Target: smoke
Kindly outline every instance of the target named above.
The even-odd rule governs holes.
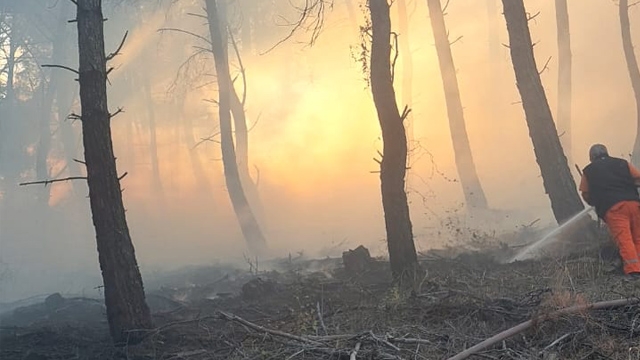
[[[352,22],[346,6],[339,1],[325,17],[322,32],[313,47],[307,46],[309,33],[298,33],[271,51],[263,53],[290,32],[279,15],[294,19],[296,14],[285,0],[269,13],[258,12],[251,51],[243,48],[241,36],[236,32],[246,73],[246,109],[249,126],[249,157],[251,174],[258,187],[265,212],[261,220],[270,246],[279,256],[300,252],[310,256],[337,255],[362,243],[376,255],[386,254],[377,158],[382,148],[379,126],[371,96],[357,54],[360,46],[357,26],[364,24],[364,13],[356,12],[357,24]],[[111,121],[119,172],[129,174],[122,180],[129,224],[142,274],[194,264],[209,264],[221,261],[243,265],[246,248],[225,188],[218,139],[214,135],[218,131],[215,82],[212,59],[203,40],[174,28],[207,37],[205,20],[195,15],[202,11],[199,3],[180,2],[165,6],[138,8],[136,15],[123,4],[107,12],[106,33],[107,52],[115,50],[127,29],[130,33],[120,55],[111,63],[109,105],[113,112],[120,106],[125,110]],[[451,2],[445,16],[451,40],[462,37],[452,45],[470,141],[481,181],[492,210],[469,218],[461,205],[464,199],[457,178],[441,81],[425,1],[408,1],[414,76],[412,109],[414,134],[408,188],[414,232],[419,250],[442,246],[458,235],[448,232],[447,224],[487,231],[507,231],[540,218],[543,225],[552,222],[552,214],[536,164],[506,46],[495,65],[499,78],[491,70],[485,2]],[[4,182],[0,200],[0,302],[52,291],[98,294],[101,283],[85,184],[54,183],[48,209],[33,200],[38,189]],[[569,6],[573,52],[573,159],[582,167],[588,163],[587,149],[594,142],[606,143],[613,155],[627,157],[632,147],[636,126],[632,94],[622,53],[616,7],[609,1]],[[555,109],[557,68],[554,7],[551,1],[527,1],[528,12],[540,14],[530,22],[539,69],[551,58],[541,74],[550,104]],[[154,179],[150,126],[151,115],[155,121],[159,179]],[[50,168],[61,169],[66,162],[60,149],[50,152]],[[230,52],[236,89],[243,91],[239,63]],[[241,13],[249,8],[233,8],[230,18],[234,31],[240,28]],[[401,61],[397,61],[395,86],[400,100]],[[508,42],[503,17],[498,15],[501,42]],[[151,86],[150,100],[143,94],[146,78]],[[52,123],[53,141],[59,141],[56,124]],[[33,172],[25,172],[22,179],[35,181]],[[397,14],[392,7],[392,22],[397,30]],[[6,87],[6,74],[1,73],[0,84]],[[161,181],[162,191],[153,186],[155,180]],[[76,134],[80,124],[73,123]]]

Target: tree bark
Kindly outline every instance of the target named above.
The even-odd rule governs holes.
[[[215,0],[205,0],[206,9],[209,25],[209,29],[218,83],[219,97],[218,101],[222,158],[225,178],[231,202],[237,217],[244,237],[251,251],[257,255],[263,255],[266,249],[266,240],[249,204],[240,178],[233,138],[231,119],[231,86],[227,47],[227,32],[226,24],[222,23]]]
[[[557,29],[558,61],[558,82],[557,125],[561,143],[570,164],[571,163],[572,145],[571,116],[572,94],[572,57],[570,41],[570,33],[569,18],[567,0],[555,0]]]
[[[106,59],[104,47],[103,18],[101,0],[77,0],[77,21],[79,52],[79,75],[83,139],[90,203],[96,235],[99,259],[104,283],[105,300],[111,336],[116,343],[136,341],[136,333],[129,333],[130,330],[151,328],[152,324],[149,309],[146,303],[143,285],[127,223],[113,149],[110,124],[110,116],[107,105],[106,79]]]
[[[409,21],[406,4],[406,0],[397,0],[398,11],[399,41],[400,56],[402,59],[402,103],[410,107],[412,105],[412,90],[413,68],[413,59],[410,46],[409,35]],[[413,117],[410,112],[405,120],[408,143],[410,144],[414,141],[413,124]],[[410,158],[410,153],[407,154]]]
[[[554,215],[558,223],[564,222],[582,210],[584,206],[578,195],[575,183],[562,148],[535,61],[526,11],[522,0],[502,0],[509,38],[511,56],[518,89],[520,93],[530,136],[532,141],[537,162],[540,168],[545,190],[549,197]]]
[[[632,154],[632,163],[636,166],[640,166],[640,72],[632,41],[629,16],[629,7],[628,0],[620,0],[619,7],[619,15],[620,19],[622,43],[626,62],[631,83],[633,89],[636,108],[637,126],[637,132]]]
[[[468,208],[487,208],[487,201],[478,176],[468,138],[455,68],[440,0],[427,0],[432,28],[434,35],[445,95],[451,135],[454,149],[456,165]]]
[[[418,266],[405,187],[405,183],[407,152],[407,141],[402,117],[399,113],[392,81],[390,57],[391,49],[390,43],[391,29],[388,0],[369,0],[369,8],[371,16],[372,32],[370,75],[371,90],[381,128],[384,147],[380,174],[382,199],[391,269],[395,278],[410,277],[414,276]]]

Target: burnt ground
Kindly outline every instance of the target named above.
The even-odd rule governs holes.
[[[108,336],[103,304],[96,299],[49,297],[45,302],[13,310],[2,317],[0,336],[0,359],[85,359],[349,359],[355,348],[359,349],[354,359],[445,359],[483,340],[533,317],[566,307],[604,300],[639,297],[640,280],[630,280],[620,275],[620,269],[597,249],[587,249],[564,257],[504,264],[495,261],[496,253],[509,250],[504,247],[487,252],[463,253],[448,258],[435,251],[423,255],[421,261],[425,274],[420,283],[409,289],[391,282],[387,262],[375,260],[362,273],[346,273],[340,259],[308,260],[285,259],[270,265],[271,271],[247,271],[222,267],[195,268],[167,277],[163,286],[149,291],[148,301],[152,309],[156,328],[144,332],[142,343],[113,346]],[[536,322],[533,327],[470,357],[477,359],[640,359],[640,306],[629,306],[555,317],[551,320]]]

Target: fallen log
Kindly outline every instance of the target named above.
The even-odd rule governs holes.
[[[454,356],[446,360],[460,360],[465,359],[474,354],[491,346],[508,338],[518,334],[530,328],[535,324],[539,324],[545,321],[555,319],[561,316],[589,310],[609,309],[617,307],[640,303],[640,299],[636,298],[630,299],[622,299],[605,301],[575,306],[558,310],[550,313],[538,316],[493,336],[461,352]]]

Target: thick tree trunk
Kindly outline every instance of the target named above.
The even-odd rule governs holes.
[[[106,60],[104,48],[103,18],[101,0],[77,0],[77,21],[79,52],[79,77],[84,150],[93,222],[95,228],[100,265],[104,282],[105,301],[111,336],[116,343],[136,341],[136,333],[129,333],[130,330],[151,328],[152,324],[149,309],[146,303],[143,285],[127,223],[113,149],[110,125],[110,116],[107,105],[106,79]]]
[[[622,43],[630,79],[633,90],[636,105],[637,127],[637,132],[632,154],[632,163],[636,166],[640,166],[640,72],[632,41],[629,16],[629,7],[628,0],[620,0],[619,7],[619,13],[621,29]]]
[[[537,68],[534,56],[526,11],[522,0],[502,0],[505,18],[509,35],[510,51],[518,89],[520,93],[530,136],[532,140],[537,161],[540,168],[545,190],[549,196],[553,212],[558,223],[562,223],[585,208],[580,199],[558,136],[551,112]]]
[[[427,0],[440,68],[448,114],[451,134],[454,149],[456,165],[468,208],[487,208],[487,201],[478,177],[467,133],[456,73],[440,0]]]
[[[249,204],[242,185],[236,157],[236,151],[234,146],[231,119],[231,87],[227,48],[226,24],[221,23],[220,18],[215,0],[205,0],[207,14],[218,83],[219,97],[218,101],[222,158],[226,183],[231,201],[243,234],[251,251],[258,255],[262,255],[266,249],[266,240]]]
[[[152,174],[152,186],[155,193],[161,198],[163,198],[164,192],[160,174],[159,163],[157,139],[157,133],[155,113],[155,105],[152,98],[150,81],[148,76],[144,76],[143,94],[145,101],[145,106],[149,129],[149,152]]]
[[[369,7],[371,15],[372,33],[370,76],[371,89],[381,128],[384,147],[381,165],[381,191],[387,236],[387,240],[391,269],[394,277],[399,278],[406,276],[413,277],[418,265],[405,187],[405,183],[407,152],[407,142],[403,120],[398,110],[391,75],[390,53],[391,49],[390,43],[391,29],[388,0],[369,0]]]
[[[412,90],[413,68],[413,60],[410,46],[409,35],[409,21],[406,4],[406,0],[398,0],[397,4],[398,8],[399,44],[400,56],[402,60],[402,103],[410,107],[412,106]],[[413,128],[413,116],[410,112],[405,120],[406,130],[409,144],[412,144],[414,139]],[[410,158],[410,153],[408,155]]]
[[[572,93],[572,58],[570,40],[570,33],[569,18],[567,0],[555,0],[557,29],[558,57],[558,80],[557,127],[560,134],[560,139],[564,152],[568,159],[571,164],[572,144],[571,117]]]

